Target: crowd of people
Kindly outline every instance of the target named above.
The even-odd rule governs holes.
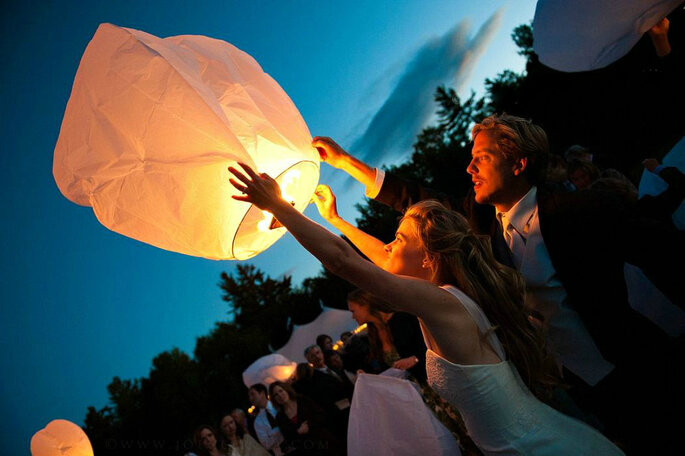
[[[346,241],[303,216],[282,199],[276,181],[243,165],[241,171],[231,168],[233,185],[244,195],[234,197],[271,212],[327,269],[359,287],[348,304],[356,321],[369,323],[369,356],[346,363],[328,354],[326,344],[307,348],[308,365],[299,365],[293,385],[274,384],[270,396],[284,431],[285,444],[309,430],[333,449],[344,451],[346,422],[356,369],[377,373],[387,366],[406,370],[445,404],[462,443],[471,441],[483,454],[671,454],[677,451],[677,421],[662,409],[682,407],[682,346],[629,304],[624,273],[626,262],[640,268],[673,303],[683,307],[682,273],[685,269],[684,235],[673,224],[670,214],[683,200],[683,174],[647,159],[644,167],[667,180],[670,188],[660,196],[638,198],[633,185],[617,172],[596,169],[589,151],[574,146],[564,156],[551,158],[545,130],[528,120],[504,114],[490,116],[473,127],[472,159],[467,169],[474,185],[468,196],[440,193],[361,162],[329,138],[317,137],[313,142],[324,162],[351,175],[366,187],[366,195],[403,213],[394,241],[386,245],[338,216],[335,197],[328,186],[318,186],[315,201],[320,213],[369,259],[362,258]],[[337,383],[338,395],[323,395],[323,382]],[[297,409],[306,410],[307,426],[303,427]],[[346,350],[355,351],[355,336],[346,342]],[[327,421],[314,418],[317,403]]]
[[[202,425],[195,431],[194,440],[197,455],[264,456],[270,454],[312,455],[321,454],[345,454],[348,421],[351,401],[357,374],[362,372],[377,373],[389,367],[373,352],[366,330],[355,334],[344,331],[335,347],[331,336],[323,334],[318,336],[315,343],[303,349],[308,362],[298,364],[293,375],[286,382],[276,381],[266,385],[260,383],[249,386],[248,399],[252,406],[248,412],[237,408],[223,416],[216,426]],[[361,323],[371,323],[363,313],[353,311],[354,318]],[[350,310],[355,306],[357,292],[350,295]],[[359,366],[351,372],[346,366]]]

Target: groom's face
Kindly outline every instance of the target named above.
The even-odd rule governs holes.
[[[516,171],[517,167],[514,159],[505,157],[501,152],[493,134],[487,130],[479,132],[474,139],[474,144],[472,150],[472,159],[466,171],[472,176],[476,203],[483,204],[497,205],[503,201],[508,200],[511,189],[515,187],[514,180],[520,178]]]

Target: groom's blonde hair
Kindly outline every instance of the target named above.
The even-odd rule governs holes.
[[[471,134],[472,141],[482,132],[489,132],[497,144],[500,153],[507,159],[514,159],[527,158],[527,163],[524,173],[530,185],[537,185],[545,182],[549,158],[549,144],[547,136],[543,128],[535,124],[531,120],[503,113],[489,116],[473,126]]]

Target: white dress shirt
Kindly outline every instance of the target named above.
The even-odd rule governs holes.
[[[526,283],[526,305],[541,314],[545,320],[549,344],[565,367],[591,385],[595,385],[613,369],[614,365],[604,359],[578,314],[568,302],[568,296],[557,275],[540,231],[537,200],[537,187],[533,188],[506,213],[497,213],[498,218],[507,221],[515,231],[512,235],[519,236],[523,243],[523,249],[515,248],[511,255]]]
[[[369,186],[365,188],[365,196],[372,199],[376,197],[379,194],[384,181],[385,173],[381,168],[375,168],[376,173],[374,182]]]
[[[255,432],[261,444],[268,450],[272,450],[275,454],[280,454],[280,450],[279,446],[284,440],[282,433],[278,427],[272,427],[264,410],[266,409],[259,409],[258,415],[255,417],[254,426]],[[277,412],[271,402],[268,400],[266,408],[275,419]]]

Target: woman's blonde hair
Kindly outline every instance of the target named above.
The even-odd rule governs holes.
[[[459,288],[478,304],[493,325],[493,330],[502,344],[507,356],[514,364],[524,382],[537,397],[546,398],[552,386],[558,384],[553,357],[547,352],[544,335],[528,321],[529,313],[524,305],[525,283],[521,275],[515,270],[497,262],[492,252],[489,237],[475,234],[463,216],[448,209],[437,201],[428,200],[409,206],[402,220],[410,219],[415,222],[416,233],[432,264],[432,282],[438,285],[450,284]]]

